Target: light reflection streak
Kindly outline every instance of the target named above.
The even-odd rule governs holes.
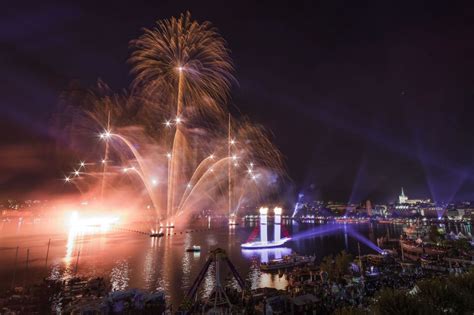
[[[278,247],[280,248],[276,248],[254,249],[242,249],[241,251],[244,256],[248,258],[254,258],[252,259],[259,258],[259,263],[265,263],[269,261],[269,259],[278,259],[284,256],[289,255],[293,252],[292,251],[291,248],[283,247]]]
[[[144,280],[148,289],[153,290],[155,289],[154,286],[153,280],[155,276],[155,269],[154,267],[155,263],[156,251],[156,247],[157,239],[155,238],[150,238],[151,244],[151,245],[145,257],[143,272]]]
[[[262,273],[259,268],[258,264],[257,264],[256,260],[253,260],[251,264],[249,273],[247,277],[247,279],[250,283],[250,286],[251,290],[254,290],[258,288],[259,286],[259,280]]]
[[[191,265],[191,253],[185,252],[182,259],[182,266],[183,276],[182,280],[183,284],[183,287],[187,289],[189,286],[190,279]],[[191,234],[187,234],[185,235],[184,244],[184,249],[190,248],[192,245],[191,240],[192,242]]]
[[[62,304],[62,297],[60,293],[55,293],[51,298],[51,307],[56,313],[57,314],[61,314],[63,313]],[[60,264],[57,263],[52,266],[50,274],[49,279],[54,280],[59,280],[61,279],[61,275]]]
[[[54,280],[59,280],[61,278],[60,265],[56,263],[52,265],[49,277],[49,279]]]
[[[207,298],[211,293],[215,285],[215,264],[211,264],[207,272],[203,282],[203,289],[202,296],[203,298]]]
[[[276,274],[272,273],[260,273],[259,282],[259,287],[263,288],[264,287],[270,287],[275,288],[279,290],[286,290],[286,289],[288,285],[288,280],[284,277],[280,277]]]
[[[344,239],[345,249],[348,250],[348,241],[347,226],[345,222],[344,225]]]
[[[129,275],[129,266],[128,261],[124,260],[122,260],[117,262],[116,266],[114,266],[110,274],[110,282],[112,287],[112,291],[116,291],[125,290],[128,286],[130,278]]]
[[[72,257],[78,233],[79,232],[75,229],[73,228],[69,230],[66,246],[66,253],[64,259],[66,270],[70,267],[72,261]]]
[[[287,255],[291,255],[292,251],[291,248],[282,247],[284,248],[276,248],[262,249],[254,250],[242,249],[242,254],[246,257],[253,259],[247,279],[250,281],[251,289],[254,289],[266,287],[273,287],[281,290],[285,290],[288,285],[288,280],[284,277],[280,277],[275,274],[265,273],[261,272],[257,262],[261,263],[268,262],[269,258],[274,259],[279,259]]]
[[[171,258],[172,258],[172,253],[170,253],[172,246],[172,229],[166,229],[165,234],[171,233],[171,235],[165,237],[163,249],[163,258],[161,262],[162,269],[160,274],[162,275],[161,279],[158,277],[157,289],[162,290],[166,292],[169,291],[172,280],[171,276],[173,275],[174,269]]]
[[[84,236],[91,235],[101,234],[99,238],[99,246],[101,249],[106,241],[104,234],[110,230],[113,224],[114,224],[118,221],[117,217],[104,216],[100,217],[90,217],[80,218],[78,213],[75,211],[70,215],[69,227],[70,225],[66,245],[66,252],[63,260],[65,267],[63,278],[69,278],[74,276],[74,268],[73,267],[80,251],[84,256],[83,245]],[[77,246],[79,241],[80,246],[78,249]]]
[[[23,220],[21,217],[18,219],[17,229],[16,230],[16,234],[19,234],[19,230],[20,231]]]

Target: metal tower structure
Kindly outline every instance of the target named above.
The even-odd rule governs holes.
[[[194,282],[188,291],[181,306],[185,312],[190,312],[196,304],[198,291],[211,265],[214,264],[215,268],[215,285],[205,304],[215,310],[220,307],[227,307],[228,309],[232,309],[232,304],[227,295],[224,287],[221,282],[220,275],[220,271],[222,264],[226,264],[230,270],[234,278],[237,282],[242,291],[245,287],[244,281],[238,273],[235,267],[228,258],[226,253],[222,248],[217,248],[211,252],[204,266],[201,270]]]

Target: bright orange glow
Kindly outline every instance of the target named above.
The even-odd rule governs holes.
[[[70,224],[71,229],[77,232],[91,232],[97,229],[102,232],[107,231],[114,225],[118,223],[119,219],[117,216],[108,215],[94,216],[80,216],[78,212],[74,211],[70,217]]]
[[[246,119],[233,118],[227,115],[226,104],[233,81],[233,67],[225,41],[208,22],[198,23],[187,13],[177,18],[159,21],[154,29],[146,29],[141,37],[131,42],[134,50],[130,59],[133,77],[132,93],[114,94],[113,98],[102,89],[92,96],[92,106],[83,109],[94,125],[80,124],[84,131],[98,130],[103,147],[86,153],[90,163],[80,162],[80,166],[67,172],[64,180],[84,198],[94,201],[103,211],[97,217],[81,215],[74,224],[81,226],[107,226],[113,223],[111,217],[103,217],[107,209],[115,209],[145,221],[154,229],[161,223],[165,225],[184,224],[190,217],[191,212],[206,209],[226,209],[227,213],[237,214],[243,203],[256,204],[276,187],[276,180],[283,172],[281,156],[264,129]],[[140,103],[141,114],[130,120],[126,108],[133,108]],[[170,47],[170,43],[176,43],[176,47]],[[76,132],[77,136],[85,133]],[[254,168],[253,160],[258,166]]]

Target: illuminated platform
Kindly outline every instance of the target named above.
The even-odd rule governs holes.
[[[287,238],[282,238],[276,241],[271,241],[263,242],[259,241],[255,242],[250,242],[241,244],[242,249],[259,249],[270,248],[279,247],[283,245],[291,239],[290,237],[285,237]]]

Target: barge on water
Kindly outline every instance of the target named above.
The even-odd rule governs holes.
[[[268,263],[261,263],[259,268],[263,271],[272,271],[292,268],[303,265],[310,264],[314,263],[315,259],[315,256],[303,256],[293,255],[289,255],[279,259],[270,260]]]

